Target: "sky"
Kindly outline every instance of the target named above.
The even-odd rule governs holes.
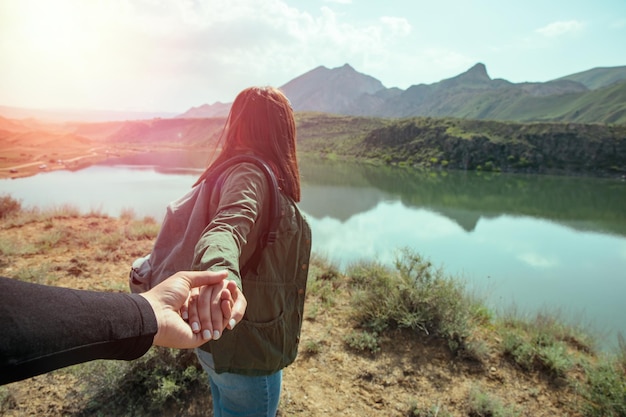
[[[254,84],[280,86],[320,65],[332,69],[348,63],[356,70],[380,80],[384,86],[405,89],[414,84],[429,84],[458,75],[479,62],[484,63],[490,76],[515,82],[546,81],[594,68],[626,65],[626,0],[220,0],[0,0],[0,106],[51,109],[184,112],[192,107],[219,102],[232,102],[239,91]]]

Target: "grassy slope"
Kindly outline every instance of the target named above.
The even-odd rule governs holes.
[[[626,66],[621,66],[619,67],[599,68],[595,68],[585,71],[560,78],[557,80],[569,80],[579,82],[584,85],[593,90],[607,86],[616,82],[622,81],[626,79]]]
[[[581,123],[607,123],[622,124],[626,123],[626,81],[590,92],[541,97],[519,96],[512,98],[508,105],[494,104],[493,110],[481,117],[498,120],[537,121],[556,122],[563,121]]]
[[[441,98],[437,106],[420,112],[438,117],[455,117],[472,119],[526,122],[535,122],[539,121],[554,122],[565,121],[579,123],[626,123],[626,81],[595,90],[578,93],[558,94],[546,96],[534,96],[522,93],[516,88],[507,88],[496,90],[486,90],[480,93],[473,92],[469,89],[455,91],[446,98]]]

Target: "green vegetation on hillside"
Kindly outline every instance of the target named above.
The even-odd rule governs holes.
[[[296,113],[298,151],[311,152],[317,155],[331,159],[337,156],[347,156],[353,148],[358,147],[363,138],[373,130],[382,128],[391,124],[392,120],[379,118],[334,115],[323,113]]]
[[[385,119],[304,113],[298,115],[299,149],[305,153],[327,157],[344,157],[371,161],[377,163],[403,165],[421,168],[538,173],[555,173],[622,176],[626,174],[626,125],[613,125],[558,123],[522,123],[461,119],[412,118],[404,119]]]
[[[466,89],[455,93],[429,110],[418,113],[435,117],[452,117],[468,119],[525,122],[547,122],[556,123],[560,122],[583,123],[626,123],[626,82],[619,82],[599,89],[587,91],[540,95],[525,94],[517,88],[505,88],[476,92]]]
[[[599,89],[587,92],[545,96],[545,97],[517,96],[509,106],[504,106],[502,111],[498,110],[499,105],[494,105],[495,109],[489,114],[489,118],[501,120],[517,120],[521,122],[532,121],[590,123],[601,121],[608,124],[617,123],[626,124],[626,82],[622,82]]]
[[[620,66],[616,67],[600,67],[562,77],[557,80],[569,80],[581,83],[591,90],[594,90],[600,88],[619,82],[626,80],[626,66]]]

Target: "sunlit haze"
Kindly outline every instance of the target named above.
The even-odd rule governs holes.
[[[431,83],[457,75],[479,62],[484,63],[491,78],[503,78],[513,82],[545,81],[593,68],[626,65],[626,0],[558,0],[547,2],[543,0],[506,1],[470,0],[390,0],[384,1],[334,0],[0,0],[0,106],[59,109],[93,109],[183,112],[191,107],[218,101],[230,102],[241,89],[250,85],[281,85],[320,65],[332,68],[348,63],[358,71],[379,79],[385,86],[405,89],[414,84]]]

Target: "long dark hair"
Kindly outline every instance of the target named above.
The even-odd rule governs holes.
[[[271,167],[275,174],[279,185],[283,192],[297,202],[301,197],[299,170],[296,153],[296,129],[294,117],[290,102],[280,90],[272,87],[249,87],[238,94],[232,106],[219,142],[223,142],[223,147],[219,155],[210,165],[207,171],[237,154],[251,152],[265,160]],[[197,182],[202,180],[203,176]]]

